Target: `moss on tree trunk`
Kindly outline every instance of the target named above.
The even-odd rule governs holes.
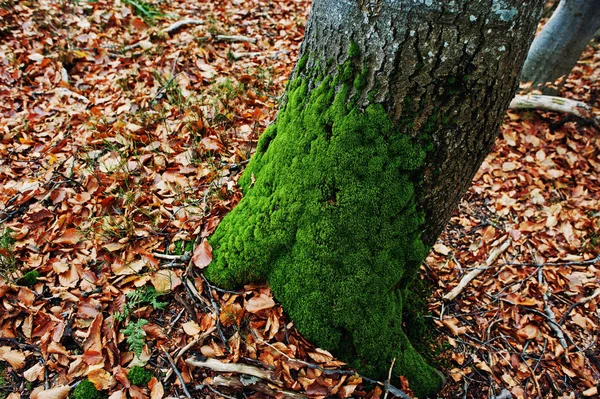
[[[456,9],[435,1],[409,2],[372,1],[367,5],[355,1],[317,0],[313,5],[301,56],[276,120],[261,136],[256,152],[239,182],[245,195],[241,202],[225,217],[210,240],[214,260],[205,273],[210,280],[228,288],[255,281],[268,281],[274,294],[304,336],[332,352],[368,376],[385,380],[392,360],[396,359],[394,373],[407,377],[418,396],[436,392],[443,379],[414,349],[403,328],[412,329],[403,323],[408,293],[428,249],[456,206],[496,135],[501,117],[513,95],[521,65],[534,29],[542,0],[522,4],[515,0],[501,1],[503,9],[477,1],[456,1]],[[512,41],[510,49],[497,32],[505,32]],[[474,103],[486,108],[474,113]]]

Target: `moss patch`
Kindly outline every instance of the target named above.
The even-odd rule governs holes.
[[[306,81],[299,78],[289,83],[287,103],[280,111],[276,122],[265,131],[258,144],[257,151],[240,181],[245,194],[243,200],[223,220],[210,240],[213,250],[213,261],[205,273],[216,284],[230,288],[254,281],[268,281],[275,295],[303,335],[316,344],[330,350],[368,376],[385,380],[392,360],[396,358],[395,372],[408,378],[417,395],[432,393],[440,388],[441,378],[414,349],[402,328],[406,294],[428,250],[419,238],[424,215],[417,207],[416,186],[425,157],[423,145],[415,142],[395,127],[381,104],[370,105],[364,111],[351,108],[353,86],[360,86],[345,65],[336,78],[327,77],[309,94]]]
[[[36,270],[31,270],[18,280],[18,284],[22,286],[32,286],[36,284],[40,275],[38,271]]]
[[[105,399],[109,396],[102,392],[97,390],[92,382],[87,379],[80,382],[75,388],[71,396],[72,399]]]
[[[147,385],[153,376],[152,372],[149,371],[142,367],[138,366],[134,366],[128,372],[127,376],[131,384],[142,387],[147,386]]]

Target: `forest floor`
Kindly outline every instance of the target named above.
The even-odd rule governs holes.
[[[272,298],[268,286],[251,285],[239,291],[224,292],[203,279],[201,271],[212,257],[205,239],[240,198],[236,182],[263,129],[272,120],[301,42],[310,1],[164,1],[153,5],[142,0],[52,1],[0,1],[0,398],[63,399],[85,378],[111,398],[199,397],[390,398],[411,390],[404,379],[376,383],[354,373],[328,353],[303,339]],[[498,141],[478,173],[467,195],[423,266],[422,278],[432,282],[429,304],[439,366],[449,377],[441,398],[598,398],[600,355],[598,348],[600,288],[600,139],[597,129],[584,121],[546,112],[508,112]],[[600,49],[589,46],[560,94],[600,107]],[[473,270],[482,271],[453,299],[443,299]],[[178,28],[171,25],[187,18],[197,19]]]

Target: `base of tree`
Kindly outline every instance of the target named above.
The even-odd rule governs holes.
[[[268,281],[275,296],[303,335],[319,346],[329,350],[364,375],[382,380],[387,379],[390,366],[395,359],[393,373],[408,378],[412,390],[419,396],[433,394],[441,388],[443,378],[414,348],[402,327],[408,291],[428,250],[419,237],[425,217],[417,207],[418,184],[427,148],[427,139],[416,140],[398,132],[381,105],[370,105],[363,111],[353,108],[354,93],[360,89],[360,78],[345,65],[335,78],[324,77],[318,87],[309,92],[307,80],[297,79],[289,83],[287,102],[279,113],[276,122],[261,136],[256,153],[239,182],[245,192],[244,198],[223,220],[210,241],[213,248],[213,261],[205,273],[217,285],[232,287],[255,281]],[[403,327],[421,332],[418,318],[412,317],[413,323]]]

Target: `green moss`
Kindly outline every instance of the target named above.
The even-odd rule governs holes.
[[[31,270],[18,280],[18,284],[24,286],[31,286],[35,285],[38,281],[38,277],[40,276],[39,272],[36,270]]]
[[[306,54],[298,60],[297,67],[298,71],[301,72],[303,71],[307,63],[308,59],[308,53]]]
[[[108,397],[104,392],[98,391],[92,382],[87,379],[80,382],[75,388],[71,396],[72,399],[104,399]]]
[[[428,250],[420,239],[425,214],[417,207],[417,188],[426,154],[422,146],[394,125],[381,104],[371,104],[363,111],[352,108],[350,95],[355,79],[342,79],[327,77],[309,93],[307,81],[297,79],[289,83],[286,104],[280,111],[276,121],[260,139],[257,151],[240,180],[245,197],[223,220],[210,240],[213,250],[213,260],[205,275],[216,284],[229,288],[255,281],[268,281],[276,297],[304,336],[319,346],[330,350],[366,375],[385,380],[391,363],[396,358],[394,372],[408,378],[414,391],[420,395],[436,392],[442,380],[413,347],[403,328],[403,314],[407,293]]]
[[[352,58],[358,56],[360,53],[360,49],[357,43],[353,41],[351,41],[351,42],[348,49],[348,56]]]
[[[353,84],[354,88],[358,91],[357,92],[363,91],[361,90],[366,87],[367,84],[368,70],[367,68],[364,68],[362,72],[355,77]]]
[[[153,373],[147,370],[143,367],[138,366],[134,366],[128,372],[127,376],[131,384],[136,385],[142,387],[147,386],[147,385],[153,376]]]

